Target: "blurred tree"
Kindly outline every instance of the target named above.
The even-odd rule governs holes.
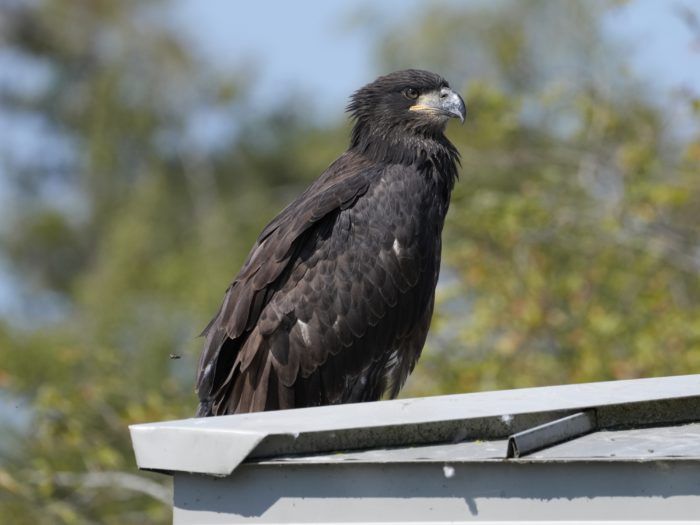
[[[452,131],[463,157],[462,178],[455,191],[445,233],[444,285],[429,345],[404,395],[414,395],[685,373],[700,371],[700,250],[700,160],[698,153],[699,136],[677,129],[672,103],[699,117],[698,99],[677,92],[664,106],[654,103],[653,81],[643,90],[641,79],[627,69],[624,49],[615,48],[602,32],[600,20],[614,3],[551,2],[533,1],[508,3],[507,8],[429,10],[417,25],[396,28],[383,42],[381,58],[386,69],[433,64],[449,78],[464,78],[469,117],[466,132]],[[404,34],[420,35],[406,41]]]
[[[44,0],[26,4],[8,2],[0,6],[0,63],[24,74],[1,77],[0,112],[22,129],[33,129],[29,151],[0,145],[3,184],[13,196],[0,227],[0,253],[19,285],[21,312],[0,323],[0,417],[16,430],[0,438],[0,515],[15,517],[15,523],[168,523],[168,493],[162,477],[136,472],[126,425],[192,415],[192,376],[199,345],[194,337],[205,324],[264,223],[347,146],[347,124],[322,129],[306,122],[300,101],[284,101],[267,115],[250,115],[245,95],[251,72],[223,75],[204,61],[166,20],[167,1],[132,2]],[[648,97],[635,74],[626,70],[625,53],[609,44],[599,25],[609,3],[526,1],[466,9],[461,6],[428,8],[424,15],[381,36],[379,70],[416,66],[438,71],[464,89],[471,117],[466,127],[449,130],[463,154],[463,168],[446,229],[441,299],[429,344],[405,395],[692,372],[700,369],[700,255],[700,136],[678,133],[672,115]],[[677,94],[674,103],[699,112],[700,102]]]
[[[168,6],[162,1],[134,2],[47,0],[28,4],[2,4],[0,37],[4,45],[0,59],[22,73],[2,80],[0,111],[20,128],[36,126],[38,132],[21,146],[32,151],[20,157],[12,148],[2,147],[4,185],[13,195],[0,236],[1,253],[20,284],[20,312],[0,328],[0,386],[11,398],[3,398],[2,419],[15,424],[14,438],[5,435],[0,450],[0,515],[13,517],[13,523],[169,523],[169,491],[162,478],[136,472],[127,427],[131,423],[190,416],[195,408],[193,384],[198,332],[203,328],[262,225],[329,162],[342,145],[337,131],[315,129],[300,118],[303,105],[296,101],[269,115],[256,117],[245,114],[245,70],[227,77],[199,58],[163,16]],[[250,126],[260,131],[253,136],[239,131]]]

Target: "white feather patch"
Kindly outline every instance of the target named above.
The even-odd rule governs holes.
[[[297,324],[299,325],[302,338],[306,346],[310,346],[311,342],[309,331],[308,324],[300,320],[297,320]]]

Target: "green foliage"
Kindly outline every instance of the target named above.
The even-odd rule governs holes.
[[[49,136],[36,159],[4,158],[6,183],[16,196],[0,233],[0,250],[20,286],[23,316],[0,323],[0,414],[12,430],[0,439],[0,515],[15,517],[15,523],[168,523],[166,480],[136,471],[127,430],[128,424],[191,416],[195,405],[192,383],[199,342],[194,338],[213,312],[261,227],[346,147],[347,125],[317,127],[307,122],[297,100],[285,100],[269,115],[247,113],[246,72],[223,76],[198,57],[172,29],[160,22],[164,3],[46,1],[3,8],[7,45],[45,81],[35,90],[9,87],[0,93],[0,110],[41,120]],[[700,370],[700,258],[700,136],[678,132],[667,109],[651,102],[625,67],[625,55],[610,45],[598,29],[606,3],[527,1],[477,9],[434,7],[384,36],[379,51],[381,70],[422,66],[442,73],[465,92],[469,116],[466,126],[447,130],[462,152],[462,171],[444,234],[443,282],[429,343],[403,396],[692,372]],[[237,124],[214,144],[190,138],[193,119],[204,111]],[[698,114],[698,100],[677,94],[672,102]]]
[[[41,119],[48,132],[45,160],[20,164],[4,158],[17,200],[0,239],[2,252],[22,286],[23,318],[2,325],[0,387],[12,396],[3,408],[8,424],[20,419],[11,436],[3,436],[0,472],[0,515],[14,516],[14,523],[169,523],[166,479],[136,472],[127,426],[134,423],[192,416],[195,405],[193,383],[199,333],[218,304],[224,290],[265,222],[323,168],[341,147],[342,135],[333,129],[317,130],[288,110],[253,119],[244,115],[243,77],[229,78],[214,72],[169,29],[158,22],[160,3],[75,2],[51,0],[30,8],[6,7],[9,41],[30,71],[38,63],[46,73],[43,87],[29,94],[11,85],[0,100],[3,110]],[[191,119],[202,111],[214,112],[241,126],[264,129],[259,141],[231,131],[218,148],[186,140]]]
[[[559,57],[540,48],[542,35],[526,30],[533,20],[555,17],[572,23],[582,4],[532,2],[505,12],[489,10],[483,16],[490,22],[488,34],[458,32],[427,26],[419,28],[433,36],[426,53],[466,46],[479,57],[491,50],[496,71],[486,80],[471,82],[465,97],[471,114],[466,131],[451,130],[463,156],[462,180],[457,186],[445,231],[444,270],[450,283],[439,295],[441,301],[427,350],[403,395],[415,395],[698,372],[700,354],[697,320],[700,315],[699,198],[700,186],[697,137],[686,142],[671,139],[664,109],[649,102],[631,79],[609,65],[616,59],[594,50],[601,46],[600,34],[578,30],[559,46],[571,46],[568,71],[590,71],[589,80],[572,82],[581,75],[563,72],[512,82],[519,66],[536,62],[544,73]],[[482,24],[481,14],[439,13],[443,25]],[[402,67],[415,60],[414,49],[393,49],[390,36],[387,54],[393,66]],[[692,107],[693,102],[679,98],[677,102]],[[585,17],[583,27],[591,26],[591,19]],[[463,64],[445,64],[459,70]],[[624,84],[624,91],[610,89]]]

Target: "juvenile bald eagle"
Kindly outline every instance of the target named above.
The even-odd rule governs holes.
[[[395,398],[416,363],[426,338],[432,313],[441,255],[441,233],[457,173],[458,151],[443,135],[447,121],[454,116],[464,122],[465,108],[462,98],[438,75],[422,70],[403,70],[383,76],[354,93],[347,109],[354,120],[350,146],[323,174],[264,228],[238,275],[227,290],[220,309],[204,331],[205,343],[199,362],[196,387],[200,401],[197,416],[206,416],[376,400],[386,392]]]

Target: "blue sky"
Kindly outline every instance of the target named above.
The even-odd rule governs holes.
[[[293,92],[314,93],[321,111],[341,111],[349,94],[370,79],[374,72],[372,60],[373,43],[366,32],[349,30],[347,20],[361,9],[370,8],[379,14],[377,23],[387,23],[392,12],[397,12],[400,18],[418,12],[421,2],[416,0],[392,0],[379,2],[338,0],[334,1],[312,0],[287,1],[273,0],[259,0],[255,2],[229,2],[225,0],[179,0],[175,15],[191,40],[209,57],[222,67],[253,66],[259,76],[257,88],[261,99],[271,96],[280,85]]]
[[[458,4],[456,0],[384,0],[380,2],[364,0],[299,0],[295,1],[261,0],[254,2],[230,2],[226,0],[179,0],[174,17],[192,41],[221,67],[233,68],[253,64],[258,75],[256,89],[262,101],[282,85],[293,92],[314,94],[314,103],[319,105],[318,110],[335,117],[342,111],[349,95],[377,73],[372,53],[374,46],[369,32],[359,28],[349,29],[346,20],[360,10],[370,8],[377,15],[373,23],[381,26],[399,21],[403,18],[420,15],[422,8],[430,4]],[[689,0],[636,0],[616,8],[607,16],[605,27],[609,35],[630,49],[632,65],[664,89],[686,87],[700,94],[700,43],[692,45],[692,34],[678,15],[679,7],[685,7],[700,16],[700,3]]]

